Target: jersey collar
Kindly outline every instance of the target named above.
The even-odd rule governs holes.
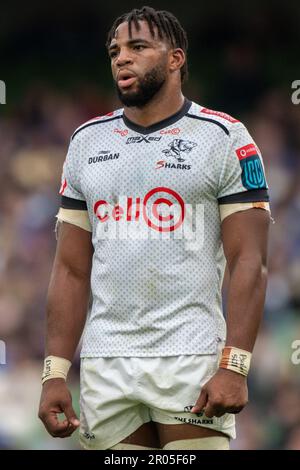
[[[162,120],[147,127],[141,126],[135,123],[128,119],[124,113],[122,115],[125,125],[129,128],[138,133],[143,134],[147,134],[155,132],[169,126],[173,124],[182,118],[189,110],[192,104],[192,102],[186,98],[185,98],[184,102],[180,110],[174,114]]]

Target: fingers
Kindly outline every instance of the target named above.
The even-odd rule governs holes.
[[[220,417],[227,413],[237,414],[238,413],[243,409],[245,405],[237,406],[232,406],[230,407],[220,401],[212,401],[208,400],[207,404],[204,411],[206,416],[209,418],[216,417]]]
[[[241,406],[237,406],[233,408],[229,408],[225,411],[228,413],[236,414],[241,413],[239,412],[243,410],[242,409],[247,405],[243,405]]]
[[[66,430],[65,432],[61,432],[57,437],[63,438],[70,437],[76,429],[78,427],[76,427],[66,420],[64,422],[66,426]]]
[[[240,404],[234,404],[229,405],[228,401],[225,397],[221,396],[214,396],[215,394],[210,393],[209,388],[203,387],[200,394],[199,398],[194,406],[191,411],[193,413],[200,413],[202,410],[208,418],[217,417],[221,417],[226,413],[230,413],[237,414],[243,409],[247,402]]]
[[[222,406],[223,405],[221,405],[214,403],[212,403],[209,399],[207,403],[207,404],[204,411],[205,411],[205,416],[209,417],[207,418],[217,417],[221,417],[226,412]]]
[[[66,432],[70,430],[69,427],[69,423],[67,420],[61,421],[58,420],[58,413],[62,412],[60,411],[62,410],[53,410],[51,411],[47,411],[43,413],[41,413],[40,418],[43,422],[48,432],[54,437],[62,437]]]
[[[63,407],[63,411],[68,421],[74,428],[75,430],[80,424],[80,423],[72,406],[71,402],[69,403],[68,403]]]
[[[72,424],[67,420],[62,421],[60,422],[57,417],[58,416],[52,417],[54,416],[48,416],[46,420],[45,419],[44,424],[48,432],[54,437],[58,437],[62,438],[71,436],[71,434],[75,431],[77,427]]]
[[[78,427],[80,423],[72,407],[71,402],[66,404],[62,404],[58,407],[51,410],[42,411],[39,415],[47,430],[53,437],[61,437],[59,438],[69,437]],[[59,421],[58,414],[64,412],[66,419],[63,421]]]
[[[216,417],[220,417],[227,413],[232,413],[237,414],[246,406],[248,399],[247,383],[244,377],[231,371],[227,371],[223,369],[219,369],[216,373],[202,388],[200,395],[195,405],[191,411],[197,413],[203,411],[208,418]]]
[[[205,408],[208,398],[208,394],[204,387],[202,389],[200,395],[196,403],[192,409],[191,412],[194,413],[198,413],[204,409],[202,408]]]
[[[48,432],[54,437],[62,437],[60,438],[68,437],[79,427],[80,423],[72,406],[72,397],[66,386],[65,382],[60,380],[53,382],[55,379],[47,381],[44,386],[43,386],[39,410],[39,417],[45,426]],[[65,419],[61,421],[58,416],[63,413],[65,415]]]

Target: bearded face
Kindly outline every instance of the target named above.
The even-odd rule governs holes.
[[[117,92],[120,100],[125,106],[130,107],[142,107],[146,105],[158,92],[166,81],[166,65],[163,60],[162,63],[158,64],[145,73],[143,77],[137,77],[133,84],[125,89],[120,87],[116,81]]]

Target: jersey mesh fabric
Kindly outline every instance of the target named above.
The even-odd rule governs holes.
[[[221,229],[218,198],[240,194],[242,202],[246,193],[251,191],[243,185],[241,165],[236,150],[254,143],[252,138],[242,123],[219,115],[203,113],[203,107],[195,103],[190,103],[185,113],[175,122],[164,121],[163,126],[151,132],[131,126],[123,117],[122,109],[84,125],[75,132],[70,144],[63,171],[63,197],[86,202],[92,229],[92,239],[94,250],[91,279],[92,302],[85,327],[81,357],[169,356],[195,354],[212,354],[216,352],[217,342],[226,337],[226,326],[222,311],[221,287],[224,273],[225,262],[221,239]],[[94,210],[97,201],[103,201],[114,206],[120,203],[125,213],[124,202],[126,197],[143,199],[152,189],[157,196],[172,198],[177,195],[194,209],[198,204],[202,206],[204,215],[203,242],[199,249],[187,249],[186,240],[173,238],[165,239],[101,239],[97,230],[100,223]]]

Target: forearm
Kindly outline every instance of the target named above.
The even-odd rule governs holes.
[[[243,349],[251,352],[254,346],[259,326],[262,318],[267,280],[267,270],[265,264],[258,256],[256,260],[251,257],[239,258],[231,269],[230,276],[227,307],[227,334],[226,345]]]
[[[90,280],[88,276],[84,276],[73,272],[65,266],[55,263],[49,286],[47,304],[47,320],[46,343],[46,355],[52,355],[62,357],[72,361],[73,357],[81,336],[85,323],[88,307],[90,288]]]

